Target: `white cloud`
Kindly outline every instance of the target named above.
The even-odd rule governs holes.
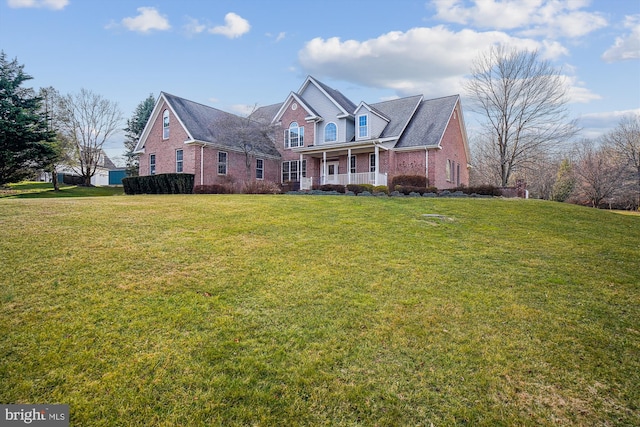
[[[171,27],[167,18],[159,13],[157,9],[153,7],[141,7],[137,9],[139,15],[132,17],[127,17],[122,20],[122,25],[129,30],[143,33],[147,33],[154,30],[164,31],[165,30],[169,30]]]
[[[566,93],[567,97],[570,103],[588,103],[592,101],[597,100],[602,98],[601,96],[592,92],[588,89],[584,87],[582,82],[578,81],[576,77],[572,76],[564,75],[562,77],[565,85]]]
[[[449,22],[474,26],[475,28],[519,31],[519,35],[527,37],[536,36],[578,38],[607,25],[606,19],[599,13],[586,12],[581,10],[589,4],[589,0],[434,0],[430,3],[436,8],[436,18]]]
[[[280,32],[276,38],[276,43],[282,41],[280,40],[284,40],[286,36],[286,33],[284,32]]]
[[[206,25],[199,22],[200,21],[194,18],[188,17],[187,18],[187,23],[184,27],[185,32],[190,36],[204,32],[206,29]]]
[[[616,37],[615,43],[602,54],[602,59],[607,62],[613,62],[632,59],[640,59],[640,15],[634,15],[632,16],[626,16],[624,26],[632,31],[631,32],[620,37]]]
[[[636,109],[591,113],[581,115],[578,119],[579,124],[582,128],[581,136],[594,139],[602,135],[615,128],[623,117],[630,115],[640,115],[640,108]]]
[[[7,3],[9,7],[14,8],[48,8],[54,10],[61,10],[69,4],[69,0],[8,0]]]
[[[299,62],[306,72],[317,76],[352,82],[364,86],[393,89],[402,96],[420,93],[432,97],[462,92],[464,80],[478,54],[485,51],[492,45],[502,44],[521,49],[538,50],[544,58],[555,59],[567,53],[557,42],[543,43],[530,39],[512,37],[503,32],[478,32],[466,29],[458,32],[454,32],[442,26],[430,28],[415,28],[405,32],[396,31],[384,34],[376,38],[363,41],[351,40],[342,41],[336,37],[327,39],[317,38],[310,40],[299,53]]]
[[[223,35],[231,39],[236,38],[241,36],[249,31],[251,27],[248,21],[240,16],[232,12],[225,14],[225,25],[212,28],[208,31],[214,34],[218,34]]]

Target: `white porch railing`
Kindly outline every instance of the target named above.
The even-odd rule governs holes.
[[[376,184],[376,176],[375,172],[371,172],[367,173],[340,174],[317,177],[311,177],[301,178],[300,188],[303,190],[311,189],[314,183],[321,185],[328,184],[344,185],[353,184],[387,185],[387,174],[378,173],[378,179]]]

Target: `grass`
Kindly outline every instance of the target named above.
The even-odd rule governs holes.
[[[58,193],[54,191],[51,183],[41,182],[21,182],[23,183],[10,184],[4,189],[0,187],[0,198],[47,198],[70,197],[95,197],[102,196],[123,195],[124,193],[122,186],[109,186],[93,187],[73,186],[64,184],[60,184]]]
[[[640,425],[640,218],[557,203],[517,200],[270,196],[198,196],[192,195],[32,200],[0,199],[0,335],[0,403],[70,403],[72,425],[460,425]]]

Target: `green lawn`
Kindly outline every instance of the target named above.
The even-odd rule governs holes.
[[[65,403],[71,406],[71,425],[172,426],[296,425],[437,426],[640,425],[640,218],[552,202],[491,199],[378,198],[327,196],[245,196],[189,195],[38,199],[0,198],[0,403]]]
[[[0,188],[0,198],[46,198],[69,197],[94,197],[101,196],[124,195],[123,186],[110,186],[92,187],[74,186],[63,184],[58,185],[60,191],[55,192],[51,183],[39,182],[21,182],[23,183],[10,184],[5,188]]]

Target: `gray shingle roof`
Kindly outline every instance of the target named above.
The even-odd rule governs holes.
[[[340,92],[328,86],[314,78],[312,79],[321,86],[323,90],[329,94],[341,107],[349,113],[353,113],[357,107],[355,104]]]
[[[402,131],[411,117],[411,115],[422,98],[419,94],[418,96],[414,96],[403,98],[372,104],[370,106],[389,120],[389,122],[380,136],[381,138],[394,137],[399,137]]]
[[[227,112],[162,92],[163,94],[194,140],[212,143],[235,150],[244,150],[246,144],[250,144],[253,150],[258,154],[280,157],[268,134],[268,127],[248,118],[243,118]]]
[[[422,146],[435,146],[439,143],[445,131],[452,113],[459,98],[458,94],[446,97],[422,101],[417,110],[411,119],[404,133],[396,144],[395,148],[406,148]]]

